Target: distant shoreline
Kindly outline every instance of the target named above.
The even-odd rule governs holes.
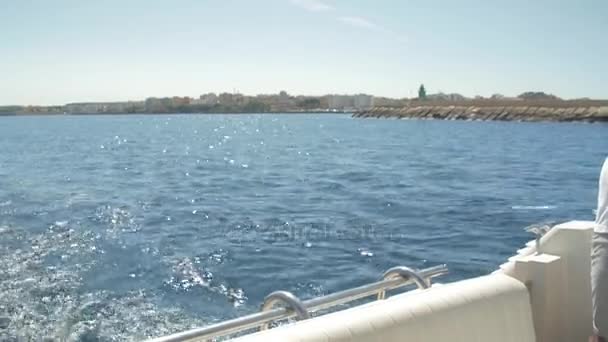
[[[354,113],[360,117],[390,116],[395,117],[426,118],[430,114],[434,118],[478,119],[475,115],[481,113],[484,119],[501,119],[500,113],[495,113],[504,107],[517,108],[512,111],[526,115],[516,114],[514,120],[529,119],[528,114],[532,114],[531,121],[544,119],[545,112],[558,112],[554,120],[562,121],[562,114],[573,107],[586,109],[580,109],[573,118],[578,120],[580,112],[585,112],[583,116],[595,115],[587,109],[608,107],[608,100],[597,100],[586,98],[567,100],[542,92],[526,92],[514,97],[506,97],[496,93],[488,98],[480,97],[468,98],[456,93],[448,94],[440,93],[427,95],[424,91],[416,98],[401,98],[397,99],[361,94],[342,95],[338,94],[328,94],[320,96],[294,95],[282,91],[277,94],[261,94],[250,96],[238,93],[203,94],[198,98],[174,96],[170,97],[149,97],[141,101],[87,102],[74,102],[61,105],[0,105],[0,116],[53,115],[94,115],[169,114],[298,114]],[[411,108],[423,108],[421,114]],[[538,108],[540,111],[529,111],[529,107]],[[564,108],[561,113],[555,108]],[[571,114],[566,113],[566,121]],[[452,108],[463,108],[456,111]]]
[[[245,115],[260,114],[262,115],[267,114],[274,115],[278,114],[283,115],[295,115],[318,114],[333,114],[352,115],[354,111],[310,111],[286,112],[282,111],[280,112],[217,112],[213,113],[209,112],[192,112],[188,113],[180,112],[156,113],[140,112],[134,113],[122,112],[110,113],[106,112],[98,113],[72,113],[50,112],[38,113],[34,112],[18,113],[0,113],[0,117],[14,117],[37,116],[128,116],[135,115],[140,116],[149,115],[153,116],[166,115]]]
[[[351,115],[356,118],[380,118],[454,120],[473,121],[513,121],[536,122],[540,121],[557,122],[608,122],[608,101],[604,100],[493,100],[484,99],[480,100],[450,101],[415,100],[409,102],[403,106],[378,106],[358,111],[328,110],[268,111],[249,111],[231,110],[212,112],[203,111],[181,112],[176,111],[168,112],[125,111],[117,112],[96,112],[92,113],[55,111],[45,112],[28,111],[0,112],[0,116],[9,117],[38,116],[101,116],[158,115],[247,115],[256,114],[283,115],[338,114]]]

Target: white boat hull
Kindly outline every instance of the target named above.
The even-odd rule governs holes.
[[[573,221],[556,226],[547,232],[536,245],[535,240],[528,243],[496,271],[489,275],[446,284],[435,284],[431,288],[412,291],[348,309],[245,335],[233,340],[241,342],[281,341],[286,342],[327,342],[360,341],[399,342],[403,341],[498,342],[562,342],[585,341],[592,332],[590,274],[590,251],[594,222]],[[157,341],[204,341],[198,338],[179,338],[183,333],[157,339]]]

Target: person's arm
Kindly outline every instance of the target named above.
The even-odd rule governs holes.
[[[604,163],[600,176],[599,182],[598,201],[598,205],[596,217],[596,222],[600,231],[608,232],[608,157]]]

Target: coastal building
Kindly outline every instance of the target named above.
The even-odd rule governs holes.
[[[364,94],[359,94],[354,96],[354,108],[358,110],[363,110],[372,108],[374,105],[374,97],[370,95]]]
[[[72,103],[65,105],[65,112],[72,114],[86,114],[109,113],[134,113],[143,111],[144,107],[144,102],[140,101],[128,101],[126,102],[94,102]]]
[[[467,98],[460,94],[456,93],[451,93],[447,94],[442,92],[439,92],[435,94],[427,94],[425,98],[426,100],[433,101],[462,101],[467,100]]]
[[[232,105],[233,103],[233,95],[234,94],[225,92],[220,94],[218,99],[218,103],[222,105]]]
[[[340,111],[352,110],[354,107],[354,100],[353,96],[343,95],[330,95],[328,99],[328,101],[329,109],[334,110],[342,110]]]
[[[212,106],[217,104],[219,100],[218,101],[218,96],[214,93],[208,93],[199,96],[199,99],[194,99],[189,103],[192,105],[205,105]]]
[[[232,97],[233,103],[233,104],[238,105],[244,105],[248,103],[249,101],[249,97],[244,95],[240,93],[234,93]]]
[[[374,100],[373,96],[365,94],[359,94],[355,95],[328,95],[328,103],[329,109],[334,110],[346,111],[357,110],[363,110],[371,108],[374,104]]]
[[[186,107],[190,105],[191,99],[190,97],[186,97],[172,96],[174,97],[169,97],[157,98],[153,97],[145,99],[145,111],[151,113],[163,113],[176,111],[182,110]]]
[[[190,105],[191,99],[190,97],[185,97],[173,96],[171,99],[171,106],[174,107],[179,107],[186,106]]]
[[[218,99],[218,103],[224,106],[233,106],[237,105],[238,106],[247,104],[249,101],[249,97],[246,96],[240,93],[230,93],[224,92],[219,95]]]
[[[150,97],[145,100],[145,111],[149,113],[154,113],[165,112],[166,110],[161,98]]]
[[[71,103],[65,105],[65,109],[67,113],[74,114],[87,114],[98,113],[103,112],[103,104],[99,103]]]

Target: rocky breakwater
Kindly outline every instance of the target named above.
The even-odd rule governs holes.
[[[607,103],[572,104],[568,103],[561,104],[511,104],[501,105],[457,104],[415,104],[403,107],[375,107],[367,110],[354,113],[353,117],[372,118],[424,119],[455,120],[474,120],[487,121],[491,120],[502,121],[524,121],[528,122],[541,121],[570,122],[608,122],[608,100]]]

